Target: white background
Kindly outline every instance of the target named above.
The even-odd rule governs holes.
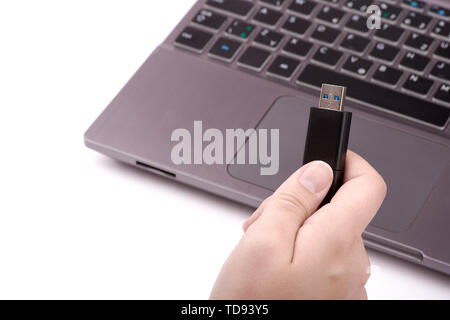
[[[187,11],[194,1],[91,1],[0,1],[0,145],[0,298],[135,298],[142,299],[175,298],[206,299],[221,265],[241,235],[241,224],[252,211],[248,208],[123,165],[85,148],[82,140],[84,132],[155,47],[160,43]],[[374,273],[367,287],[371,299],[423,298],[450,298],[450,277],[409,264],[388,256],[370,251]]]

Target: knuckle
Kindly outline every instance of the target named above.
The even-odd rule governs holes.
[[[308,203],[304,198],[291,192],[282,191],[276,196],[275,200],[280,207],[284,210],[289,211],[293,211],[298,212],[305,216],[311,211],[310,205]]]
[[[327,282],[333,287],[336,288],[346,288],[349,284],[348,277],[349,279],[348,273],[349,275],[349,269],[347,265],[343,263],[333,263],[328,267],[326,275]]]

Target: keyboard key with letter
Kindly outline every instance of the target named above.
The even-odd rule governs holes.
[[[404,56],[400,62],[400,65],[407,68],[419,71],[423,71],[427,65],[430,60],[430,59],[426,57],[416,53],[415,52],[407,51]]]
[[[422,77],[416,74],[410,74],[410,75],[403,86],[404,89],[411,91],[418,94],[425,95],[426,95],[432,86],[433,85],[433,81]]]
[[[448,103],[450,103],[450,85],[448,84],[442,83],[438,88],[434,96],[434,99]]]
[[[277,56],[267,71],[268,74],[273,76],[280,77],[287,80],[291,78],[296,70],[300,63],[300,61],[295,59],[284,56]]]
[[[370,53],[370,56],[379,59],[390,62],[394,61],[394,60],[399,52],[399,49],[381,42],[377,42],[375,46]]]
[[[349,33],[344,39],[341,44],[341,47],[350,50],[360,53],[364,52],[370,41],[369,39],[356,35],[352,33]]]
[[[383,23],[380,30],[379,28],[375,33],[376,36],[383,39],[393,42],[397,42],[403,34],[404,30],[398,27],[392,25],[388,23]]]
[[[398,91],[380,86],[375,84],[322,67],[311,64],[306,66],[300,75],[298,81],[320,89],[323,83],[338,83],[349,88],[347,95],[348,97],[378,108],[384,110],[397,113],[433,126],[441,128],[446,124],[450,115],[450,108],[408,95]]]
[[[270,8],[265,7],[261,7],[257,12],[253,19],[256,21],[272,26],[276,25],[279,20],[282,16],[282,13],[278,11],[269,9]]]
[[[366,12],[368,8],[373,2],[372,0],[347,0],[345,4],[345,6],[346,8],[362,12],[366,13]]]
[[[379,6],[381,10],[381,18],[384,19],[388,20],[392,22],[396,21],[399,16],[401,13],[402,9],[398,7],[392,5],[386,2],[381,2]]]
[[[435,35],[441,36],[445,38],[449,38],[450,40],[450,22],[446,22],[443,20],[439,20],[436,24],[432,31]]]
[[[314,60],[325,64],[331,66],[335,66],[343,55],[340,51],[329,48],[325,46],[321,46],[317,51],[313,57]]]
[[[328,22],[334,25],[338,25],[341,21],[345,14],[345,12],[341,10],[334,8],[330,6],[324,6],[320,11],[317,16],[318,19]]]
[[[285,0],[260,0],[260,1],[271,5],[277,7],[281,7],[283,4]]]
[[[332,43],[336,40],[340,33],[340,31],[339,30],[328,27],[322,24],[319,24],[311,35],[311,38],[317,40],[327,43],[331,44]]]
[[[435,55],[445,58],[449,60],[450,60],[450,43],[446,41],[441,41],[435,51]]]
[[[426,30],[431,20],[432,20],[431,17],[421,14],[416,12],[410,11],[407,16],[403,19],[403,25],[423,31]]]
[[[286,44],[283,50],[286,52],[302,57],[303,57],[307,56],[313,46],[312,44],[303,40],[293,37]]]
[[[434,66],[430,73],[435,77],[437,77],[445,80],[450,81],[450,64],[441,61],[437,61]]]
[[[405,45],[423,52],[427,52],[434,40],[430,37],[414,32],[412,32],[409,36],[405,42]]]
[[[311,14],[315,7],[318,4],[310,0],[293,0],[291,4],[288,8],[290,10],[296,13],[302,14],[308,16]]]
[[[218,8],[218,9],[244,17],[248,15],[248,14],[254,6],[252,2],[243,0],[207,0],[206,4],[212,7]]]
[[[359,57],[352,55],[351,54],[343,66],[342,68],[345,70],[360,76],[364,78],[367,74],[373,63],[369,61]]]
[[[383,64],[380,64],[377,70],[374,74],[372,78],[378,81],[394,86],[397,84],[403,73],[402,71],[395,69]]]
[[[311,24],[312,23],[304,19],[294,16],[290,15],[282,28],[288,31],[301,35],[303,35],[307,30]]]
[[[365,17],[355,14],[353,14],[349,19],[346,24],[345,27],[357,31],[361,33],[367,33],[370,31],[367,26],[367,17]]]

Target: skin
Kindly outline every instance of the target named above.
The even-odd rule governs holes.
[[[370,275],[370,263],[362,239],[362,233],[375,215],[384,200],[387,188],[383,179],[370,164],[358,155],[350,151],[347,155],[344,183],[329,204],[318,209],[332,182],[333,173],[330,167],[323,162],[313,162],[301,168],[285,181],[273,195],[264,201],[248,220],[244,224],[244,235],[225,263],[217,279],[211,294],[210,299],[367,299],[365,286]],[[326,188],[317,192],[301,179],[310,166],[320,166]]]

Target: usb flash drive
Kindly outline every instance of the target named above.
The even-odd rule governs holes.
[[[343,183],[345,163],[350,131],[352,117],[352,113],[343,111],[343,106],[345,98],[346,88],[341,86],[322,84],[319,108],[311,107],[310,116],[304,156],[304,164],[317,160],[321,160],[329,164],[333,170],[334,176],[332,185],[322,204],[329,203],[332,198]]]

